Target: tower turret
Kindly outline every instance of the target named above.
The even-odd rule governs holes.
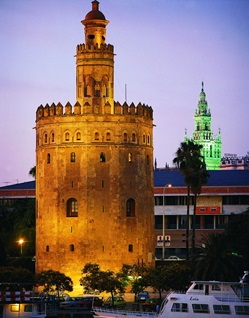
[[[202,86],[198,103],[197,108],[195,111],[194,119],[195,125],[195,129],[193,133],[193,140],[204,147],[202,149],[202,154],[205,158],[206,165],[208,170],[220,170],[221,153],[222,141],[221,142],[220,129],[217,137],[215,137],[211,128],[211,113],[206,99],[206,95],[204,89],[204,84],[202,81]],[[188,139],[185,132],[185,140]]]
[[[87,14],[82,22],[85,28],[85,44],[79,45],[77,46],[76,55],[76,66],[77,100],[83,108],[86,107],[88,113],[103,114],[105,111],[105,105],[108,105],[111,109],[112,114],[114,111],[114,50],[112,45],[106,45],[106,27],[109,22],[105,18],[104,14],[99,9],[99,2],[95,0],[96,1],[92,1],[92,10]]]

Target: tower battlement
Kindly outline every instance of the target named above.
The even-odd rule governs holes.
[[[96,44],[81,44],[77,45],[76,49],[76,53],[89,52],[97,52],[104,53],[102,52],[114,53],[114,46],[110,44],[100,44],[100,46],[97,42]]]
[[[100,113],[100,108],[97,104],[96,106],[86,103],[82,107],[78,101],[72,106],[69,101],[64,107],[60,102],[56,106],[54,102],[50,105],[46,104],[45,106],[41,105],[37,108],[36,115],[36,121],[45,117],[63,116],[84,115],[90,114],[103,115],[111,114],[114,115],[121,115],[138,116],[144,118],[153,119],[153,111],[152,107],[144,104],[139,103],[136,107],[134,103],[131,103],[129,106],[126,102],[122,105],[118,102],[114,102],[114,113],[111,112],[111,105],[107,102],[104,107],[104,113]]]

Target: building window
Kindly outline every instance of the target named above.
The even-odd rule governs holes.
[[[71,155],[71,162],[76,162],[76,156],[75,152],[72,152]]]
[[[72,198],[70,198],[67,202],[67,217],[78,217],[78,203],[76,199]]]
[[[50,161],[51,157],[49,152],[47,155],[47,164],[50,164]]]
[[[54,142],[54,133],[52,133],[51,136],[51,142]]]
[[[135,200],[132,198],[131,198],[127,200],[126,205],[126,216],[129,217],[134,217],[135,215]]]
[[[136,141],[136,137],[135,133],[132,133],[132,142],[135,142]]]
[[[146,137],[144,133],[143,135],[143,142],[145,145],[146,141]]]
[[[105,154],[102,152],[101,151],[100,158],[100,162],[105,162],[106,161]]]
[[[133,245],[131,244],[128,245],[128,250],[129,252],[133,252]]]
[[[128,156],[128,162],[132,162],[133,160],[133,158],[132,153],[129,153]]]
[[[46,248],[46,252],[49,252],[49,245],[47,245]]]
[[[74,252],[74,244],[70,244],[70,246],[69,247],[71,252]]]
[[[97,132],[95,132],[95,138],[93,139],[98,140],[99,140],[99,133]]]

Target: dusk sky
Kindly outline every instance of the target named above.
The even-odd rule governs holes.
[[[154,109],[154,156],[157,160],[158,167],[164,167],[166,162],[171,166],[175,152],[184,138],[184,130],[190,138],[194,128],[194,114],[199,98],[202,80],[212,118],[212,130],[216,136],[220,127],[223,145],[222,154],[229,153],[245,156],[249,149],[249,0],[100,0],[100,10],[110,22],[107,27],[106,42],[114,45],[115,55],[115,100],[121,103],[125,102],[125,84],[127,88],[127,102],[137,104],[141,101]],[[61,102],[64,106],[68,101],[72,104],[76,103],[75,74],[75,54],[77,44],[84,43],[84,28],[81,22],[92,7],[91,0],[0,0],[0,64],[0,144],[1,148],[0,165],[0,187],[7,184],[32,180],[28,173],[35,164],[35,116],[37,106]]]

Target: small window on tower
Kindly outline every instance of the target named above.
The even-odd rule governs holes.
[[[100,162],[105,162],[106,161],[105,154],[102,152],[101,151],[100,158]]]
[[[131,244],[128,245],[128,250],[129,252],[133,252],[133,245]]]
[[[95,35],[88,35],[88,39],[93,40],[95,37]]]
[[[50,161],[51,157],[49,152],[47,155],[47,164],[50,164]]]
[[[135,142],[136,140],[136,136],[134,132],[132,135],[132,142]]]
[[[132,153],[129,153],[128,156],[128,162],[132,162],[133,161],[133,157]]]
[[[71,155],[71,162],[76,162],[76,156],[75,152],[72,152]]]
[[[74,252],[74,244],[70,244],[70,251],[73,252]]]
[[[127,200],[126,205],[126,216],[129,217],[134,217],[135,215],[135,200],[132,198],[131,198]]]
[[[47,143],[48,141],[48,137],[46,133],[44,136],[44,143]]]
[[[52,133],[51,136],[51,142],[54,142],[54,133]]]
[[[46,252],[49,252],[49,245],[47,245],[46,248]]]

